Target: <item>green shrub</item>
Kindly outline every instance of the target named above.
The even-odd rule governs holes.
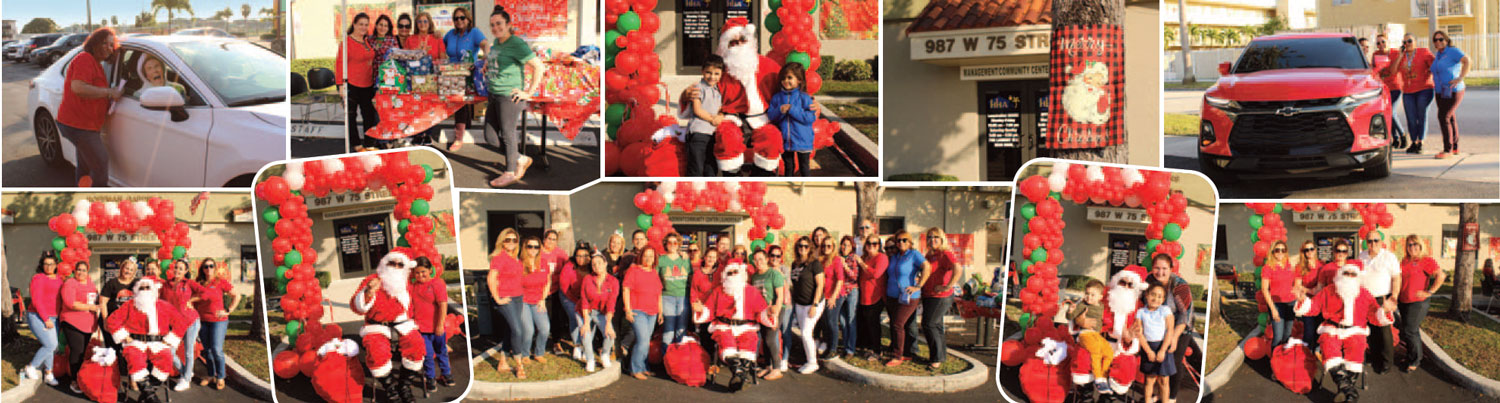
[[[829,80],[833,79],[835,60],[834,56],[824,55],[820,57],[820,65],[817,71],[818,75],[823,78]]]
[[[891,175],[887,180],[894,181],[947,181],[951,182],[958,181],[957,177],[952,175],[929,173],[910,173],[908,174],[899,174]]]
[[[331,282],[331,273],[324,271],[319,271],[315,273],[321,288],[327,289]]]
[[[869,63],[862,60],[845,60],[837,63],[834,69],[833,77],[835,80],[848,81],[867,81],[872,79],[873,75]]]
[[[871,79],[879,79],[879,55],[871,58],[868,62],[872,70]]]
[[[1206,288],[1202,285],[1190,284],[1190,290],[1192,295],[1193,301],[1203,301],[1205,297]]]
[[[299,74],[305,77],[310,69],[319,68],[327,68],[331,70],[335,67],[335,58],[310,58],[308,59],[294,59],[290,61],[290,72]]]

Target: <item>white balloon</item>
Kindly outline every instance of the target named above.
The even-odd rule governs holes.
[[[291,190],[301,190],[305,182],[305,176],[300,172],[293,173],[286,173],[283,177]]]
[[[143,201],[136,201],[133,203],[134,211],[137,220],[144,220],[150,216],[154,215],[154,211],[152,211],[148,203]]]
[[[676,189],[677,183],[665,181],[658,184],[657,191],[665,194],[670,195],[674,193]]]
[[[1066,188],[1067,180],[1065,174],[1059,174],[1060,171],[1055,171],[1052,175],[1048,177],[1048,182],[1050,190],[1054,192],[1062,192]]]
[[[103,205],[105,206],[105,211],[108,216],[116,216],[120,215],[121,211],[117,202],[107,202]]]
[[[1348,203],[1340,203],[1339,206],[1340,211],[1348,211],[1352,210],[1352,204]]]
[[[303,173],[304,166],[304,162],[298,161],[296,162],[289,162],[286,166],[285,173]]]
[[[691,181],[692,185],[695,191],[699,191],[700,192],[706,189],[706,182],[704,181]]]
[[[1064,161],[1059,161],[1054,164],[1053,171],[1054,176],[1059,173],[1066,174],[1070,169],[1072,163]]]
[[[732,196],[731,198],[737,197],[740,186],[737,182],[727,182],[723,184],[723,186],[727,193]]]
[[[87,226],[90,221],[89,213],[91,204],[87,199],[76,201],[72,213],[75,219],[75,222],[80,226]]]
[[[331,158],[323,161],[323,166],[329,174],[342,172],[344,169],[344,165],[341,159],[337,158]]]
[[[743,207],[740,201],[736,198],[730,198],[729,211],[743,211]]]
[[[1138,195],[1130,194],[1125,197],[1124,200],[1125,204],[1130,207],[1139,207],[1140,203],[1140,199]]]
[[[1135,184],[1144,182],[1144,178],[1138,169],[1132,168],[1125,168],[1122,172],[1122,179],[1126,188],[1133,187]]]
[[[359,157],[365,171],[368,172],[373,172],[383,163],[380,157],[376,155],[365,155]]]
[[[1105,180],[1105,176],[1101,166],[1088,166],[1086,169],[1086,179],[1090,182],[1099,182]]]

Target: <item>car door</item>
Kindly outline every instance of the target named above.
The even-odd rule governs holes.
[[[118,54],[114,85],[123,88],[126,93],[116,103],[106,125],[105,138],[110,157],[111,177],[130,186],[148,186],[193,187],[204,186],[204,170],[207,136],[213,124],[213,111],[190,81],[177,74],[187,71],[171,57],[137,46],[125,45]],[[140,73],[141,59],[151,57],[164,61],[168,81],[184,86],[185,119],[174,122],[169,111],[148,109],[141,105],[136,92],[145,85]]]

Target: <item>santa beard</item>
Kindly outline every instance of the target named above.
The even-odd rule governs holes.
[[[1341,322],[1342,326],[1352,326],[1355,301],[1359,298],[1362,288],[1358,277],[1347,277],[1340,275],[1334,282],[1335,290],[1342,301],[1343,307],[1343,314]]]
[[[143,290],[136,292],[132,299],[132,303],[136,309],[147,316],[150,334],[156,334],[161,330],[158,325],[157,316],[157,302],[159,299],[159,290]]]
[[[378,277],[381,281],[382,290],[399,301],[403,307],[409,307],[409,295],[407,292],[407,285],[410,273],[410,270],[405,269],[393,268],[387,265],[381,265],[377,270]]]
[[[725,49],[721,55],[725,61],[727,73],[748,87],[754,83],[759,61],[759,56],[754,42],[748,40],[742,44]]]
[[[1132,288],[1121,286],[1116,286],[1108,292],[1108,307],[1113,316],[1113,329],[1107,329],[1109,334],[1117,340],[1123,338],[1123,332],[1127,325],[1128,319],[1135,311],[1140,294],[1140,292]]]

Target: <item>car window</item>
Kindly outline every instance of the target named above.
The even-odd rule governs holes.
[[[133,47],[122,47],[118,60],[123,61],[117,75],[118,79],[114,81],[116,86],[122,86],[125,97],[139,100],[139,92],[143,89],[164,85],[176,88],[184,97],[186,106],[203,106],[207,104],[198,92],[193,90],[174,68],[160,56],[142,49]],[[149,82],[144,74],[150,73],[160,77],[161,83],[155,83]]]
[[[250,42],[239,40],[203,40],[172,43],[169,47],[196,76],[208,86],[207,90],[217,94],[225,104],[232,107],[285,101],[286,87],[286,58]]]
[[[1244,74],[1267,70],[1310,68],[1365,69],[1368,65],[1354,37],[1329,37],[1323,38],[1281,39],[1254,41],[1247,47],[1234,68],[1234,74]]]

